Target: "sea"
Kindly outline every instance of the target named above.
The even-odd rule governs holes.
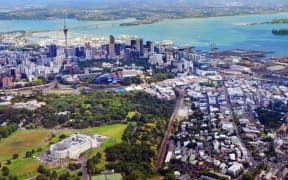
[[[211,45],[212,44],[221,50],[235,49],[235,48],[251,50],[258,50],[270,52],[273,52],[272,56],[288,56],[288,36],[278,36],[272,34],[272,29],[279,29],[288,28],[288,24],[266,24],[250,26],[246,24],[269,21],[275,19],[288,18],[288,12],[286,13],[247,15],[229,16],[202,18],[193,18],[169,20],[165,20],[152,24],[146,24],[134,26],[120,26],[121,23],[133,21],[135,19],[128,19],[108,21],[81,21],[74,19],[67,19],[66,22],[69,29],[69,33],[74,33],[80,36],[85,36],[100,37],[112,35],[133,35],[142,37],[145,40],[150,40],[156,42],[166,40],[172,40],[175,45],[190,45],[199,49],[208,50]],[[27,31],[50,30],[61,30],[64,23],[62,19],[57,19],[53,20],[0,20],[0,32],[15,31],[23,30]]]

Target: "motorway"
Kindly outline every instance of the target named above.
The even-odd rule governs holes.
[[[167,130],[166,131],[164,137],[162,141],[161,146],[159,153],[158,159],[156,161],[155,170],[159,170],[162,166],[162,164],[164,160],[165,156],[167,152],[168,141],[170,137],[173,127],[175,121],[177,117],[178,112],[180,107],[183,102],[184,98],[185,89],[182,89],[179,96],[177,100],[177,102],[175,106],[174,111],[170,119]]]

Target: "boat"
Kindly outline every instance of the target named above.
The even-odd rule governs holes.
[[[272,32],[274,35],[288,35],[288,29],[273,29]]]

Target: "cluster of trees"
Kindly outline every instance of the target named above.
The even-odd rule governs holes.
[[[39,174],[36,178],[36,180],[66,180],[71,179],[80,180],[80,177],[78,176],[82,176],[82,172],[79,172],[74,175],[70,175],[70,173],[69,172],[58,174],[57,173],[54,169],[52,172],[52,170],[42,165],[39,165],[38,169],[37,167],[37,171]],[[78,167],[79,165],[77,164],[76,166]],[[72,166],[74,166],[73,164]]]
[[[137,174],[136,178],[134,179],[145,179],[142,177],[146,177],[153,175],[152,165],[153,159],[155,155],[148,145],[122,143],[106,149],[107,156],[107,160],[111,162],[106,167],[109,169],[113,169],[116,171],[121,172],[130,179],[136,175]]]
[[[2,122],[7,122],[9,127],[12,123],[19,124],[21,120],[25,120],[32,121],[32,118],[33,112],[25,109],[15,109],[9,106],[4,107],[4,106],[0,108],[0,124],[4,123]],[[5,133],[3,134],[6,134],[8,132],[6,128],[3,128]],[[4,135],[3,137],[5,137]]]
[[[72,163],[72,162],[68,164],[68,168],[72,171],[73,171],[77,170],[81,168],[81,164],[79,163]]]
[[[45,101],[46,105],[33,111],[22,109],[14,109],[11,107],[6,107],[0,110],[0,124],[3,119],[11,123],[18,123],[22,120],[25,120],[25,126],[30,128],[39,127],[52,128],[58,125],[80,129],[81,128],[93,127],[98,126],[126,121],[127,115],[130,112],[138,112],[142,114],[141,119],[145,121],[153,119],[154,115],[163,114],[165,119],[169,117],[169,109],[175,104],[172,102],[159,100],[155,97],[151,97],[148,93],[140,92],[113,93],[94,92],[92,93],[83,93],[77,96],[69,95],[64,96],[52,95],[44,96],[40,94],[36,94],[28,99],[35,99],[40,102]],[[13,100],[14,102],[27,101],[26,97],[17,97]],[[59,114],[59,112],[64,112],[69,112],[65,114]]]
[[[158,105],[153,107],[154,109],[166,107],[166,112],[157,111],[153,114],[145,113],[137,111],[133,117],[129,119],[135,123],[130,123],[124,133],[122,138],[123,142],[120,144],[115,145],[105,150],[107,159],[110,163],[106,165],[106,169],[113,169],[118,172],[120,172],[124,175],[126,179],[146,179],[154,175],[153,169],[158,152],[160,148],[161,142],[164,134],[167,127],[168,120],[173,110],[174,104],[172,101],[168,106],[165,102],[161,102],[164,104],[159,103]]]
[[[54,177],[50,179],[56,179],[57,177],[57,173],[55,171],[51,172],[51,170],[47,168],[42,165],[39,165],[37,169],[38,170],[36,171],[42,175],[46,176],[47,177],[52,177],[50,176]]]
[[[0,180],[17,180],[18,178],[17,177],[10,174],[10,171],[8,167],[7,166],[3,166],[0,172]],[[0,169],[1,167],[1,162],[0,164]]]
[[[220,83],[213,83],[207,82],[203,82],[199,84],[202,86],[213,87],[218,88],[222,86]]]
[[[94,175],[100,173],[101,170],[97,168],[97,165],[100,163],[102,156],[100,152],[97,153],[97,154],[90,159],[87,160],[87,171],[90,175]]]
[[[11,124],[7,126],[1,127],[0,128],[0,141],[1,139],[2,138],[6,138],[10,135],[17,130],[17,125],[14,123]]]
[[[137,85],[142,83],[143,82],[140,76],[136,76],[134,77],[128,78],[124,78],[121,83],[121,85],[126,86],[128,86],[132,84],[137,84]]]
[[[145,71],[146,70],[150,68],[150,64],[148,62],[148,58],[131,58],[129,59],[120,59],[121,66],[132,66],[130,65],[135,64],[137,66],[143,67]]]
[[[283,121],[281,121],[282,116],[281,112],[270,110],[268,110],[259,108],[255,110],[258,115],[258,118],[261,123],[262,124],[267,128],[277,129],[278,128],[282,125]]]
[[[156,70],[156,73],[152,75],[148,80],[147,78],[147,82],[150,83],[162,81],[167,79],[171,79],[176,77],[176,74],[171,73],[169,72],[161,71],[157,72]]]

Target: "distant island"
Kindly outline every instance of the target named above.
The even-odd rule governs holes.
[[[274,35],[288,35],[288,29],[273,29],[272,32]]]
[[[160,19],[144,19],[142,20],[137,20],[130,22],[125,23],[121,23],[120,26],[132,26],[144,24],[151,24],[161,21]]]
[[[192,8],[190,7],[154,7],[152,6],[148,8],[147,7],[135,6],[132,11],[130,7],[116,8],[96,8],[86,9],[78,8],[80,9],[70,8],[66,9],[60,8],[20,8],[16,10],[12,10],[8,11],[0,12],[0,20],[48,20],[63,19],[65,13],[67,19],[74,19],[84,21],[102,21],[117,20],[131,18],[137,19],[131,22],[126,22],[119,25],[121,26],[131,26],[143,24],[150,24],[159,22],[166,19],[200,18],[211,17],[227,16],[248,15],[257,14],[278,13],[280,9],[270,9],[268,10],[264,8],[254,8],[247,6],[248,7],[229,6],[221,8],[219,7],[208,7],[206,6],[201,8],[197,7]],[[279,20],[274,20],[270,22],[254,23],[248,24],[251,25],[270,23],[288,23],[288,19],[284,20],[285,21]],[[280,12],[287,12],[288,8],[283,8]]]
[[[249,23],[246,25],[251,26],[257,25],[272,24],[288,24],[288,19],[275,19],[271,21],[259,22]]]

